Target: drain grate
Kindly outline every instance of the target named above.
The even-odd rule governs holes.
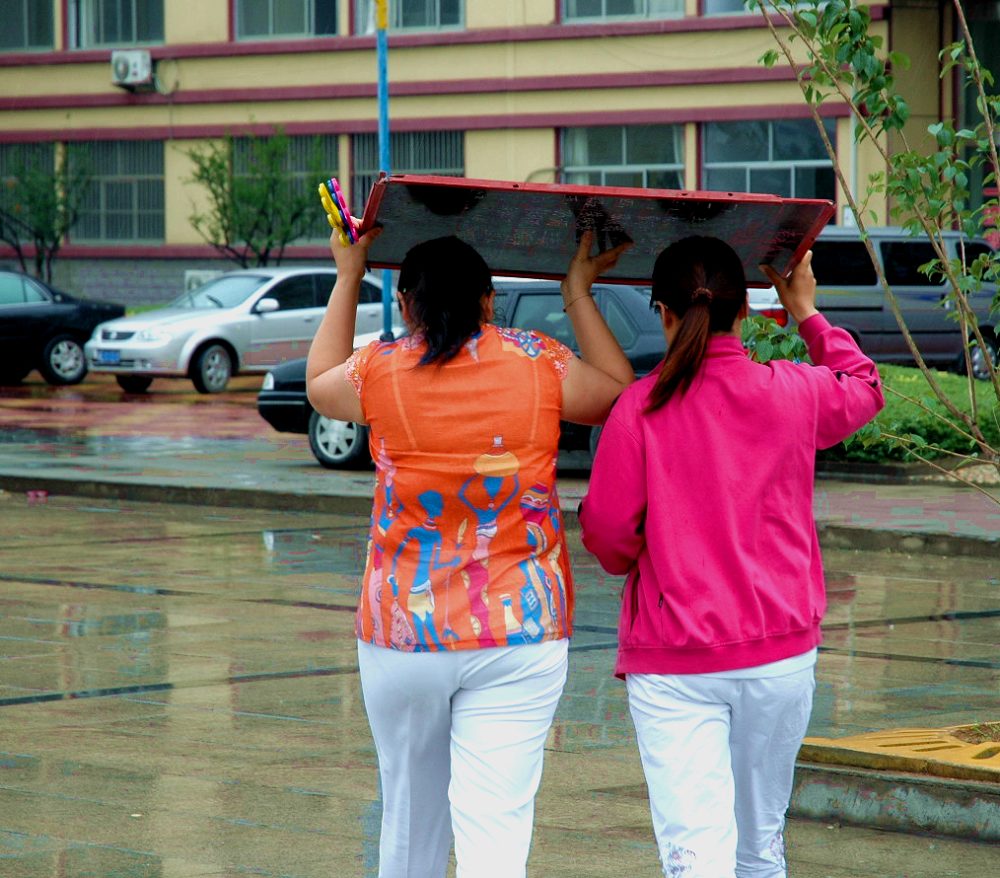
[[[875,732],[841,738],[806,737],[798,757],[803,761],[932,774],[937,776],[1000,782],[1000,741],[969,743],[956,736],[979,726],[957,726],[943,729],[900,729]]]

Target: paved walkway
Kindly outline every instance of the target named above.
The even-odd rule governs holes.
[[[7,434],[0,443],[0,488],[17,491],[39,490],[109,496],[114,493],[134,499],[172,499],[260,507],[363,510],[371,500],[371,471],[327,471],[315,464],[304,438],[280,436],[253,438],[41,434],[24,430]],[[874,485],[826,479],[817,482],[815,509],[817,522],[847,545],[862,547],[898,546],[950,553],[1000,554],[1000,504],[979,491],[951,483]],[[586,489],[585,474],[568,470],[559,483],[564,508],[573,512]],[[1000,488],[989,487],[983,490],[1000,499]]]
[[[350,640],[350,610],[371,493],[371,472],[327,472],[314,463],[304,437],[277,435],[259,419],[246,389],[219,401],[172,390],[127,405],[113,388],[78,394],[30,388],[0,402],[0,576],[6,585],[0,620],[0,719],[7,730],[0,751],[0,874],[26,878],[52,874],[141,876],[371,874],[378,803],[371,748],[357,698],[354,660],[341,647]],[[1000,720],[1000,578],[1000,510],[997,486],[982,492],[948,483],[888,485],[820,479],[815,492],[830,598],[811,735],[834,738],[908,727],[945,728]],[[533,875],[653,875],[648,817],[621,688],[610,676],[615,634],[614,586],[579,550],[573,557],[580,591],[573,678],[552,733]],[[791,860],[796,878],[986,876],[981,847],[840,828],[839,821],[1000,841],[1000,783],[918,774],[848,766],[800,763],[793,812],[830,823],[791,822]],[[566,469],[559,483],[563,504],[571,513],[586,487],[585,473]]]
[[[0,497],[0,871],[3,878],[246,878],[374,878],[380,805],[373,748],[361,702],[352,622],[366,516],[51,496],[43,500],[9,492]],[[1000,637],[995,567],[984,559],[831,549],[825,553],[830,603],[810,734],[840,736],[893,725],[966,723],[1000,714],[996,643]],[[652,878],[659,873],[639,761],[622,685],[612,675],[619,582],[602,574],[569,532],[578,599],[569,681],[550,734],[530,866],[534,878]],[[976,843],[947,823],[967,799],[988,800],[973,784],[951,785],[948,797],[930,798],[920,778],[803,766],[787,836],[792,878],[986,878],[995,872],[996,846]],[[823,805],[832,790],[840,802],[860,800],[869,811],[843,814]],[[886,825],[938,833],[935,837],[873,831]]]

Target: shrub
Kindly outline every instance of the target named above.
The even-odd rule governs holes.
[[[977,446],[964,432],[961,424],[948,413],[943,404],[929,394],[926,380],[919,369],[885,364],[878,366],[885,386],[886,406],[873,423],[845,442],[823,453],[824,458],[857,461],[915,460],[914,450],[923,458],[936,459],[950,456],[949,452],[964,455],[976,454]],[[988,442],[995,448],[1000,443],[1000,407],[993,398],[990,386],[985,382],[976,382],[979,426]],[[970,412],[969,383],[965,376],[941,372],[935,372],[941,387],[956,406],[966,412]]]

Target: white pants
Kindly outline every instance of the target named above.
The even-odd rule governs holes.
[[[568,640],[536,644],[449,652],[406,653],[359,642],[359,660],[364,700],[378,755],[383,801],[379,878],[440,878],[445,875],[453,833],[458,878],[524,878],[531,839],[535,796],[541,779],[544,743],[566,680]]]
[[[654,830],[665,876],[689,878],[780,878],[786,877],[783,834],[784,819],[791,793],[795,759],[807,727],[815,684],[812,667],[783,676],[742,679],[703,675],[628,675],[626,679],[630,706],[649,792]]]

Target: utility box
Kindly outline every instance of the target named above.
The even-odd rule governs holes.
[[[154,74],[151,56],[149,50],[143,49],[131,49],[127,50],[113,50],[111,54],[111,78],[112,84],[129,91],[150,89],[154,87]]]

